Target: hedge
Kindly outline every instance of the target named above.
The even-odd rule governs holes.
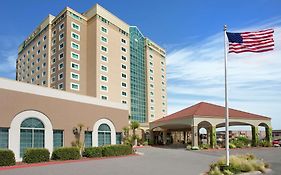
[[[103,147],[88,147],[90,148],[85,148],[84,153],[83,151],[83,156],[86,157],[92,158],[95,157],[102,157]]]
[[[127,155],[132,154],[133,150],[132,152],[132,147],[128,145],[107,145],[109,146],[104,146],[102,150],[102,155],[105,157],[112,156],[116,156]]]
[[[73,160],[80,159],[80,153],[79,148],[75,147],[66,147],[62,148],[59,148],[54,150],[52,154],[52,160]]]
[[[50,159],[50,151],[49,153],[48,149],[42,148],[29,148],[31,149],[26,149],[24,153],[23,160],[23,162],[28,163],[33,163],[44,162],[48,162]]]
[[[0,166],[10,166],[15,165],[16,161],[15,160],[15,156],[13,152],[13,151],[6,149],[2,149],[4,150],[0,150]]]

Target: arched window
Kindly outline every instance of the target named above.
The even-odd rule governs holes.
[[[106,124],[101,124],[98,129],[98,146],[107,145],[111,144],[111,131],[110,127]]]
[[[45,128],[43,123],[39,120],[35,118],[28,118],[21,123],[20,130],[20,157],[22,157],[26,148],[44,148],[44,143]]]

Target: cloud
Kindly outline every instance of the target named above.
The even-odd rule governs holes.
[[[241,31],[252,31],[264,28],[273,27],[275,31],[274,37],[275,41],[275,47],[274,51],[257,54],[253,53],[233,54],[228,54],[228,73],[229,99],[230,107],[237,108],[251,112],[261,114],[272,117],[273,128],[281,128],[281,119],[279,119],[281,100],[281,36],[281,22],[280,18],[273,19],[264,23],[259,23],[258,27],[254,26],[247,28],[235,29],[234,32]],[[168,100],[169,104],[167,112],[171,113],[200,101],[206,101],[224,105],[224,42],[223,33],[221,32],[207,38],[201,41],[185,47],[175,49],[167,55]]]
[[[1,47],[0,54],[0,76],[6,78],[15,79],[16,74],[15,72],[16,68],[17,50],[18,47],[21,41],[23,41],[23,38],[21,37],[9,36],[0,36],[1,40],[0,41],[0,49]]]

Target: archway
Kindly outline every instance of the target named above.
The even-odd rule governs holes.
[[[215,130],[212,126],[210,122],[206,121],[203,121],[198,124],[198,136],[199,134],[198,141],[199,145],[201,145],[206,144],[212,146],[210,147],[214,147],[216,144],[216,140],[215,136],[216,138]]]
[[[106,144],[116,144],[116,132],[114,124],[109,120],[104,118],[99,120],[94,124],[92,137],[93,142],[93,146],[98,146]]]
[[[264,123],[260,123],[258,126],[259,141],[264,141],[268,142],[265,144],[271,144],[272,140],[272,128],[267,125],[269,124]],[[268,146],[266,145],[261,145],[264,146]]]
[[[25,111],[20,113],[15,116],[11,123],[11,125],[9,131],[9,148],[15,153],[15,157],[17,161],[20,161],[22,156],[23,150],[29,147],[42,147],[47,148],[51,153],[53,150],[53,130],[52,125],[48,117],[42,113],[37,111],[29,110],[31,111]],[[30,134],[37,135],[39,140],[30,139],[28,143],[24,146],[26,147],[21,146],[21,141],[23,141],[22,137],[30,135]],[[44,126],[44,131],[43,129]]]

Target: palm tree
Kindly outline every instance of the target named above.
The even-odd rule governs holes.
[[[136,147],[137,143],[136,128],[137,130],[140,126],[139,122],[135,121],[131,121],[130,127],[133,131],[133,136],[132,137],[134,141],[134,144]]]

